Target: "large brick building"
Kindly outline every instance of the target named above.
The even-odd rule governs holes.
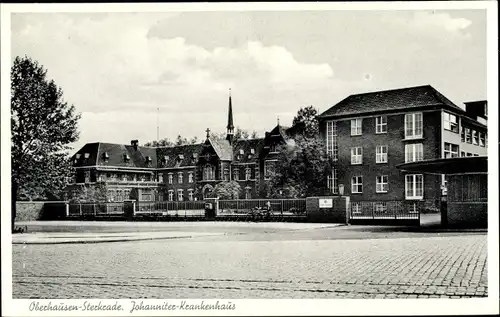
[[[278,125],[262,138],[235,140],[232,110],[232,99],[229,95],[227,135],[224,140],[212,137],[207,128],[207,137],[203,143],[170,147],[148,147],[140,146],[137,140],[133,140],[130,145],[103,143],[88,143],[75,153],[72,158],[76,171],[74,183],[67,187],[69,191],[79,190],[83,187],[90,187],[105,183],[108,201],[120,201],[131,199],[146,201],[162,201],[199,200],[209,196],[218,182],[236,180],[241,187],[240,198],[256,198],[264,195],[267,176],[276,162],[276,149],[278,145],[287,142],[291,129]]]
[[[456,105],[432,87],[428,85],[407,88],[358,94],[349,96],[319,115],[320,132],[326,143],[327,152],[333,157],[335,166],[332,175],[327,175],[327,182],[333,193],[338,193],[339,185],[344,188],[344,194],[350,196],[355,208],[357,201],[416,200],[437,201],[445,190],[447,181],[443,175],[432,175],[412,174],[400,172],[395,166],[399,164],[430,159],[464,156],[487,156],[487,101],[467,102],[464,110]]]

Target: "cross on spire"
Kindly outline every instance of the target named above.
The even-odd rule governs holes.
[[[209,138],[210,134],[208,133],[210,133],[210,129],[208,127],[206,130],[207,135],[206,133],[206,137]]]

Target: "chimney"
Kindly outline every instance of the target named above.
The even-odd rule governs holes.
[[[137,150],[139,141],[137,140],[131,140],[131,144],[134,148],[134,150]]]

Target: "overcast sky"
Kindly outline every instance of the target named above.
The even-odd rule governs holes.
[[[99,141],[128,144],[131,139],[139,139],[140,143],[156,139],[157,108],[160,109],[160,137],[193,136],[203,138],[207,127],[215,131],[225,131],[227,117],[228,89],[232,87],[234,124],[250,131],[255,130],[261,135],[275,126],[277,115],[283,125],[290,125],[293,117],[301,106],[313,105],[322,112],[350,94],[417,85],[430,84],[459,105],[468,100],[486,99],[486,15],[483,10],[452,11],[316,11],[282,12],[219,12],[82,14],[40,13],[12,15],[12,59],[18,55],[27,55],[37,60],[48,70],[48,74],[64,91],[65,100],[73,104],[82,115],[80,123],[81,136],[75,150],[86,143]]]

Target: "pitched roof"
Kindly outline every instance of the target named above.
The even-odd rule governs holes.
[[[258,157],[264,145],[264,138],[258,138],[254,139],[244,139],[238,140],[234,146],[234,155],[233,160],[237,163],[243,163],[254,162]],[[254,153],[251,153],[252,148],[254,151]],[[240,151],[244,151],[242,155]]]
[[[135,167],[150,168],[156,167],[156,151],[154,148],[150,148],[138,146],[136,150],[132,145],[125,145],[109,143],[99,143],[89,143],[83,146],[73,157],[73,158],[79,166],[90,166],[94,165],[105,166]],[[89,158],[85,159],[85,153],[88,153]],[[77,154],[80,154],[80,158],[76,160]],[[128,155],[128,159],[125,161],[125,155]],[[145,160],[149,155],[150,161]]]
[[[203,146],[202,144],[189,144],[191,145],[186,145],[170,147],[160,147],[156,148],[157,154],[158,168],[169,168],[191,166],[195,165]]]
[[[419,86],[397,89],[350,95],[318,116],[319,118],[323,118],[333,116],[346,116],[364,113],[383,111],[388,111],[402,109],[439,106],[455,110],[461,113],[465,112],[463,109],[457,106],[451,101],[440,93],[430,85]]]
[[[227,161],[231,161],[233,156],[232,146],[231,145],[228,140],[220,140],[210,137],[209,140],[210,143],[214,149],[220,160]]]

